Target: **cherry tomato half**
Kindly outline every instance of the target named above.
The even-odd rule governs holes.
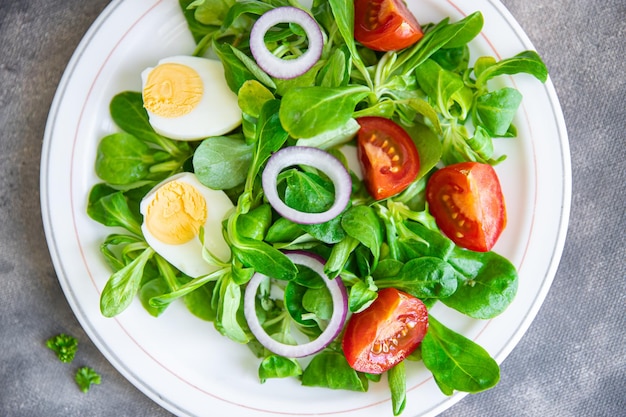
[[[415,350],[419,345],[426,333],[428,325],[428,314],[427,309],[421,300],[394,288],[386,288],[378,291],[378,298],[364,311],[352,315],[345,329],[342,344],[343,351],[350,366],[355,370],[368,373],[379,374],[386,371],[400,362]]]
[[[496,172],[491,165],[475,162],[464,162],[450,165],[435,172],[428,181],[426,189],[426,197],[430,211],[442,232],[458,245],[471,250],[483,252],[488,251],[494,246],[506,224],[506,212],[504,199]]]
[[[366,47],[379,51],[389,51],[398,50],[412,45],[422,38],[423,32],[419,23],[407,7],[403,0],[355,0],[355,14],[354,35],[356,40]]]
[[[419,171],[420,164],[418,152],[414,142],[406,131],[392,120],[380,117],[361,117],[356,120],[361,125],[357,135],[358,156],[363,173],[364,182],[371,196],[378,200],[392,196],[402,191],[414,181]]]

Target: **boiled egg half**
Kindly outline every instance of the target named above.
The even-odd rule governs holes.
[[[230,255],[230,250],[222,235],[222,221],[234,206],[223,191],[210,189],[202,184],[193,173],[182,173],[170,177],[153,188],[140,202],[140,211],[143,216],[142,229],[145,239],[152,249],[175,267],[190,277],[198,277],[215,271],[217,267],[206,262],[203,258],[203,247],[199,236],[200,228],[204,227],[204,245],[208,251],[219,259],[226,261]]]
[[[191,56],[172,56],[159,61],[157,66],[145,69],[141,74],[143,103],[148,115],[150,124],[157,133],[169,138],[179,140],[196,140],[228,133],[241,123],[241,112],[237,100],[237,95],[229,89],[224,76],[224,68],[221,61]]]

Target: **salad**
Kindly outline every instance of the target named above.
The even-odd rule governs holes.
[[[149,315],[162,315],[171,303],[182,300],[193,315],[213,323],[218,333],[248,347],[259,359],[259,381],[293,376],[307,386],[364,391],[386,373],[395,416],[401,414],[406,402],[406,361],[422,361],[443,393],[479,392],[493,387],[499,380],[499,366],[482,347],[440,323],[429,311],[437,301],[475,319],[491,319],[505,310],[516,294],[518,277],[514,265],[491,250],[506,225],[506,207],[493,164],[506,163],[504,155],[494,155],[493,139],[515,137],[514,116],[522,98],[518,90],[489,82],[498,76],[528,73],[543,82],[547,79],[547,69],[535,51],[524,51],[511,58],[470,57],[468,44],[480,33],[484,21],[479,11],[455,22],[419,23],[401,0],[314,0],[310,8],[288,0],[180,0],[181,8],[197,46],[192,56],[166,57],[141,74],[143,91],[121,91],[110,103],[110,115],[120,130],[101,139],[94,168],[102,182],[92,187],[88,202],[89,217],[116,230],[101,244],[101,252],[113,271],[101,295],[101,312],[109,318],[121,313],[138,296]]]

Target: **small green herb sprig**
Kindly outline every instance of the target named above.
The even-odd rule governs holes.
[[[46,341],[46,346],[55,352],[60,361],[66,363],[71,363],[73,360],[77,351],[78,345],[77,339],[72,336],[62,333],[52,337]]]
[[[75,380],[78,385],[80,389],[83,393],[87,393],[90,389],[93,384],[101,384],[101,377],[94,369],[90,367],[85,366],[78,369],[75,375]]]
[[[64,363],[71,363],[74,359],[78,349],[78,340],[73,336],[62,333],[48,339],[46,342],[46,346],[55,352],[59,360]],[[88,392],[92,384],[101,384],[101,376],[92,368],[85,366],[77,369],[75,376],[75,380],[81,391],[85,393]]]

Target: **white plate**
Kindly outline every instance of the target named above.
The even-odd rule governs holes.
[[[295,416],[391,416],[391,407],[386,383],[372,384],[367,394],[302,387],[294,380],[272,380],[260,385],[257,380],[257,361],[247,349],[218,335],[211,324],[195,318],[180,304],[175,304],[158,320],[148,315],[137,301],[116,319],[105,319],[99,312],[99,297],[110,273],[99,253],[99,244],[110,231],[86,216],[87,196],[92,185],[98,182],[93,169],[97,143],[101,137],[116,130],[107,110],[111,98],[123,89],[140,90],[140,71],[167,55],[192,53],[193,43],[176,0],[147,0],[143,1],[113,1],[91,27],[74,54],[61,81],[53,103],[45,135],[41,167],[41,199],[45,231],[58,278],[72,308],[84,328],[98,348],[125,377],[156,402],[175,414],[194,416],[223,415],[252,417],[272,415]],[[520,271],[519,291],[513,304],[497,319],[486,321],[471,320],[437,306],[439,320],[485,347],[501,363],[530,325],[549,289],[562,252],[569,213],[571,188],[568,144],[561,110],[551,82],[543,84],[524,74],[502,81],[517,87],[525,96],[515,122],[520,134],[516,140],[497,140],[497,151],[510,157],[497,167],[507,201],[509,224],[495,250],[509,258]],[[474,42],[474,53],[504,58],[534,47],[516,22],[500,2],[485,0],[422,0],[419,7],[409,2],[420,22],[438,21],[446,15],[455,21],[478,9],[485,15],[484,33]],[[461,399],[463,394],[444,397],[421,364],[410,364],[408,371],[408,400],[404,416],[434,416]]]

